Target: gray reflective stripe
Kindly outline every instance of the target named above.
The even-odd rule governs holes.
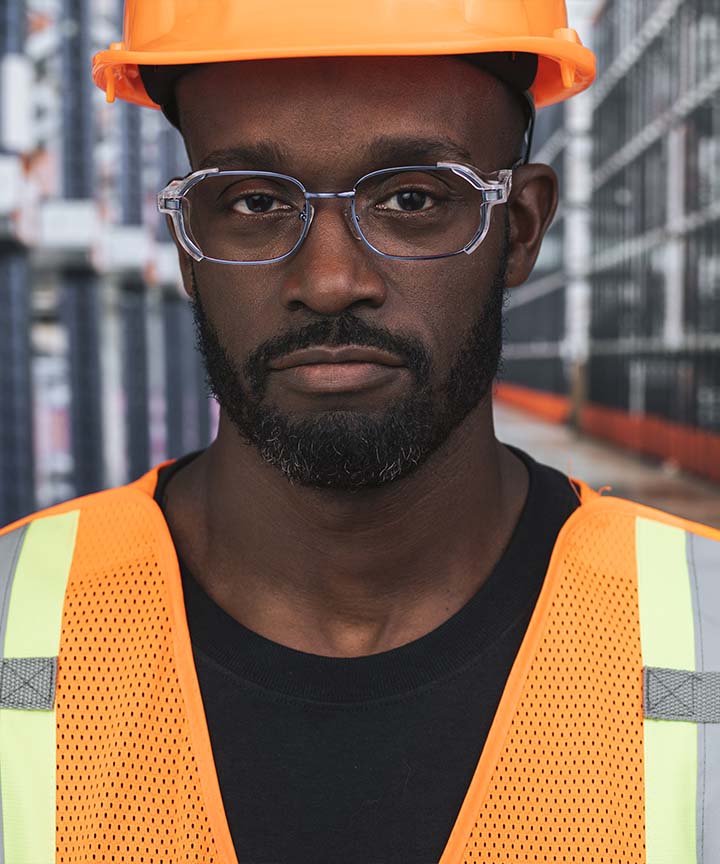
[[[720,673],[720,542],[692,534],[687,534],[687,557],[693,597],[693,612],[695,621],[696,669],[702,673]],[[713,864],[720,861],[720,755],[720,724],[716,721],[699,726],[698,749],[697,826],[698,864]]]
[[[5,643],[10,595],[17,564],[27,530],[27,526],[23,526],[9,533],[0,536],[0,661],[4,660]],[[2,789],[0,785],[0,864],[5,864],[5,851],[2,799]],[[2,765],[0,765],[0,784],[2,780]]]
[[[0,709],[46,710],[51,711],[54,707],[57,672],[57,658],[5,658],[0,661]]]
[[[697,672],[651,667],[647,667],[643,670],[644,676],[644,716],[649,719],[666,720],[678,720],[705,724],[709,723],[714,724],[720,723],[720,672]]]
[[[5,641],[10,595],[18,560],[28,526],[24,526],[0,537],[0,659],[4,658],[5,648]]]

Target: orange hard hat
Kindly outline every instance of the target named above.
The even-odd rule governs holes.
[[[214,62],[293,57],[481,54],[502,52],[532,54],[538,58],[537,74],[530,90],[538,108],[563,100],[587,88],[595,78],[595,56],[568,26],[565,0],[359,0],[212,0],[125,0],[124,40],[97,54],[93,61],[93,79],[112,102],[116,97],[146,106],[159,107],[149,97],[139,73],[138,66],[202,64]]]

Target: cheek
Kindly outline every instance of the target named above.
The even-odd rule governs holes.
[[[239,267],[200,261],[195,267],[195,280],[206,315],[219,334],[222,345],[235,357],[238,353],[246,354],[277,332],[277,321],[273,330],[274,317],[272,298],[278,289],[266,272],[258,273],[261,268]]]
[[[395,293],[401,304],[413,309],[413,320],[408,326],[426,345],[431,351],[437,374],[441,377],[456,359],[457,350],[465,341],[471,328],[486,306],[494,283],[500,260],[500,250],[483,246],[473,254],[426,263],[423,273],[413,280],[399,279]],[[402,271],[395,271],[398,278]]]

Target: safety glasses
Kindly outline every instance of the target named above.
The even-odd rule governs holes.
[[[226,264],[255,265],[281,262],[296,253],[305,240],[315,217],[317,202],[338,199],[350,233],[378,255],[391,260],[429,260],[474,253],[488,234],[492,207],[508,202],[512,184],[512,168],[485,175],[469,165],[440,161],[434,165],[413,165],[378,170],[360,177],[348,192],[311,192],[296,178],[280,173],[261,171],[205,169],[169,183],[158,195],[158,210],[171,218],[179,243],[192,258]]]

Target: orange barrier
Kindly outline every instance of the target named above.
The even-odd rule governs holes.
[[[571,405],[568,397],[503,382],[496,385],[494,390],[496,398],[507,404],[527,411],[552,423],[559,424],[566,422],[569,417]]]
[[[650,415],[632,415],[616,409],[590,404],[585,407],[582,414],[581,427],[584,432],[612,441],[630,449],[675,462],[680,467],[714,482],[720,482],[720,435],[711,433]]]
[[[712,433],[650,415],[633,415],[620,410],[589,403],[583,407],[580,425],[583,432],[612,442],[631,450],[676,463],[679,467],[709,480],[720,483],[720,435]],[[529,412],[551,423],[560,424],[567,421],[571,412],[570,398],[507,383],[496,385],[495,396],[499,401]]]

